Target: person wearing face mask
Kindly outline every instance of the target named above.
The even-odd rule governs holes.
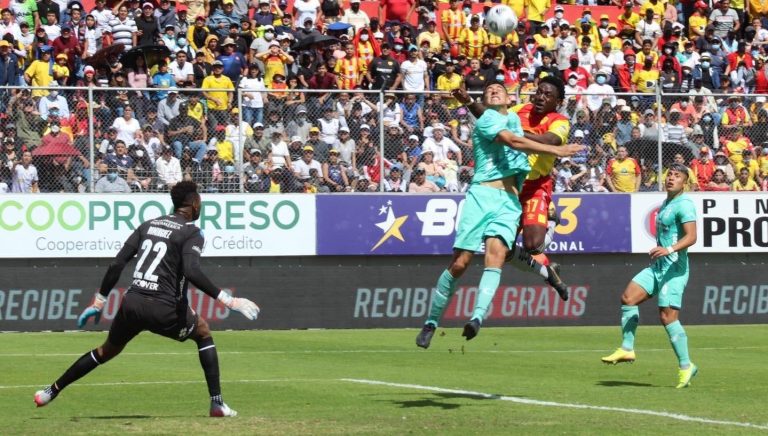
[[[569,64],[569,68],[564,71],[563,74],[564,77],[569,77],[574,73],[578,78],[577,85],[581,87],[586,89],[589,83],[589,80],[591,77],[590,73],[584,68],[579,65],[579,57],[576,53],[570,56]]]
[[[720,69],[712,65],[710,53],[706,52],[701,54],[700,63],[694,68],[693,72],[694,84],[696,84],[695,80],[699,80],[702,88],[706,88],[710,91],[720,89],[721,85],[720,74]]]
[[[575,100],[575,105],[574,109],[582,109],[584,106],[583,100],[583,95],[586,91],[586,89],[578,84],[579,80],[577,73],[570,73],[567,79],[565,86],[565,93],[567,101]]]
[[[564,12],[564,7],[561,5],[556,5],[554,8],[554,17],[550,18],[545,21],[544,25],[552,29],[558,28],[562,29],[562,25],[570,25],[569,21],[565,19]]]
[[[68,118],[70,114],[68,103],[65,97],[59,94],[56,83],[50,83],[51,89],[48,94],[48,95],[40,99],[38,103],[38,109],[40,116],[43,120],[48,120],[49,114],[54,108],[58,111],[58,116],[65,118]]]
[[[96,182],[95,189],[95,193],[130,193],[131,191],[130,187],[125,179],[120,176],[116,166],[109,166],[106,171],[101,171],[104,175]],[[106,164],[102,165],[106,168]]]
[[[604,100],[608,99],[611,107],[615,107],[616,103],[615,93],[612,86],[608,84],[608,75],[602,71],[598,71],[595,77],[595,82],[589,85],[585,91],[587,107],[593,112],[598,111],[603,104]]]
[[[740,96],[736,95],[732,95],[728,97],[728,104],[725,110],[722,114],[721,123],[723,126],[736,127],[747,127],[752,125],[752,120],[750,115],[746,108],[742,105]]]

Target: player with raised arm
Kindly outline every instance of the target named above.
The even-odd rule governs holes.
[[[622,345],[612,354],[602,358],[603,362],[611,364],[635,361],[634,347],[635,335],[639,320],[638,305],[657,295],[660,319],[665,328],[679,363],[678,383],[676,388],[684,388],[690,385],[691,379],[698,373],[698,368],[689,358],[687,335],[678,318],[682,303],[683,294],[689,278],[689,266],[687,249],[697,241],[696,211],[694,202],[683,192],[689,176],[689,169],[681,163],[673,163],[669,168],[665,181],[667,196],[656,216],[656,246],[649,253],[653,263],[636,275],[627,286],[621,297],[621,322],[623,337]]]
[[[523,248],[515,244],[508,254],[507,259],[511,264],[522,270],[530,270],[542,276],[548,284],[554,288],[563,300],[568,300],[568,287],[559,277],[559,265],[550,262],[544,251],[551,241],[559,219],[551,206],[554,183],[551,174],[556,156],[549,154],[531,153],[529,157],[531,168],[520,194],[520,199],[523,209],[521,228]],[[556,111],[565,98],[565,89],[563,81],[554,76],[546,76],[540,80],[536,92],[529,103],[515,106],[512,109],[520,118],[525,137],[533,141],[554,146],[566,144],[570,129],[570,123],[566,117]],[[475,117],[479,117],[486,111],[483,105],[475,103],[468,106]]]
[[[484,270],[479,285],[479,290],[471,321],[465,325],[463,335],[468,341],[477,335],[491,300],[499,285],[501,270],[508,252],[513,247],[517,234],[517,228],[522,210],[518,196],[530,168],[526,153],[549,153],[559,156],[570,156],[581,150],[581,145],[555,146],[537,143],[524,137],[519,117],[513,112],[508,111],[509,99],[505,86],[497,81],[486,86],[483,93],[483,104],[487,109],[478,119],[473,134],[475,171],[470,188],[467,192],[455,239],[453,256],[450,265],[439,277],[428,318],[416,339],[417,347],[428,348],[437,326],[456,288],[458,278],[462,276],[475,254],[484,242],[485,248]],[[464,92],[454,94],[463,97],[468,97]]]
[[[172,187],[171,194],[174,210],[172,214],[144,222],[131,234],[109,267],[93,302],[78,318],[78,327],[82,328],[92,316],[97,324],[109,293],[117,282],[124,267],[135,255],[139,254],[131,285],[123,297],[120,307],[111,325],[107,339],[102,345],[84,354],[58,379],[48,387],[35,393],[34,400],[38,407],[45,406],[57,397],[61,390],[119,354],[130,340],[145,330],[179,341],[191,338],[197,344],[200,362],[203,369],[210,396],[210,417],[236,416],[237,412],[228,407],[222,400],[219,375],[218,357],[208,324],[190,308],[187,299],[187,287],[189,282],[230,309],[241,313],[250,320],[257,319],[259,307],[249,300],[232,296],[215,286],[200,269],[200,257],[204,244],[203,232],[193,223],[200,217],[201,199],[194,182],[181,182]]]

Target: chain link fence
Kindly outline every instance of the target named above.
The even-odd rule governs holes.
[[[3,88],[0,92],[0,132],[3,144],[0,192],[164,192],[180,180],[193,180],[207,193],[248,192],[464,192],[473,176],[472,135],[476,119],[445,92],[298,90],[289,85],[286,89],[244,89],[232,90],[104,88]],[[557,160],[553,171],[558,192],[661,191],[669,163],[679,161],[691,167],[690,190],[768,190],[768,109],[765,95],[702,94],[694,91],[688,94],[636,94],[569,92],[558,112],[571,123],[568,141],[587,144],[584,152],[569,159]],[[531,101],[531,92],[512,92],[515,104]]]

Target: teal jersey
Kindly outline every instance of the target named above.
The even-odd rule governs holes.
[[[475,166],[475,171],[472,183],[475,184],[504,178],[514,175],[520,175],[521,184],[530,170],[530,165],[526,154],[495,141],[496,136],[503,130],[507,130],[518,136],[524,135],[519,116],[511,110],[506,116],[493,109],[486,109],[482,116],[477,120],[473,134],[473,147]]]
[[[656,217],[656,235],[657,245],[663,247],[669,247],[676,243],[683,234],[683,224],[692,221],[696,221],[696,210],[693,202],[686,194],[682,194],[672,199],[664,201]],[[674,268],[678,272],[688,272],[688,260],[687,249],[682,249],[669,255],[658,258],[653,265],[654,272],[664,274]]]

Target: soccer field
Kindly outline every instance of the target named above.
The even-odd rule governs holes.
[[[768,329],[764,326],[687,326],[692,358],[701,368],[690,389],[676,390],[676,360],[662,326],[641,324],[638,332],[637,363],[606,367],[599,360],[620,343],[619,327],[515,328],[484,328],[476,339],[466,343],[457,329],[440,329],[428,351],[413,345],[417,329],[381,330],[236,331],[214,333],[220,360],[224,400],[241,414],[233,419],[207,419],[209,400],[193,342],[179,343],[145,333],[129,344],[124,353],[65,390],[51,405],[36,410],[32,393],[57,378],[76,358],[105,339],[105,333],[4,333],[0,358],[0,411],[0,434],[100,433],[137,432],[157,434],[227,433],[232,434],[582,434],[636,433],[641,434],[743,434],[768,432],[768,410],[765,406],[768,369],[762,357],[768,348]]]

